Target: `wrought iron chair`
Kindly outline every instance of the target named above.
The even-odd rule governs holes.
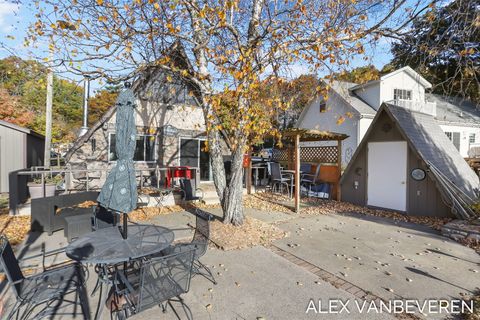
[[[193,249],[164,256],[152,258],[142,262],[139,269],[134,269],[118,270],[116,274],[118,279],[115,283],[115,298],[111,303],[116,305],[110,306],[113,313],[115,313],[118,319],[122,319],[141,312],[149,308],[160,305],[165,313],[168,305],[177,298],[187,313],[187,317],[191,318],[191,313],[181,297],[181,295],[189,291],[193,262],[195,253]]]
[[[86,163],[82,163],[74,166],[70,166],[70,169],[73,171],[71,176],[72,178],[71,182],[74,186],[74,190],[89,190],[89,185],[93,180],[97,180],[101,178],[101,172],[97,171],[89,172],[88,168]]]
[[[85,283],[85,274],[80,264],[71,264],[39,273],[29,277],[25,277],[21,271],[19,263],[7,238],[3,234],[0,237],[0,263],[13,291],[16,301],[6,319],[11,319],[16,313],[16,318],[26,319],[35,311],[39,308],[34,318],[39,319],[46,317],[53,317],[60,314],[61,304],[65,302],[76,305],[80,304],[84,319],[90,319],[90,316],[84,283]],[[72,293],[77,293],[79,302],[75,300],[71,301],[67,300],[64,297]]]
[[[194,214],[196,218],[195,232],[191,242],[185,243],[178,243],[162,251],[161,255],[166,255],[193,250],[195,253],[193,268],[193,275],[201,275],[214,284],[217,284],[212,272],[207,266],[200,261],[200,258],[206,253],[208,246],[210,231],[210,222],[213,216],[208,213],[197,208]]]
[[[271,180],[272,186],[271,188],[273,193],[277,190],[276,187],[279,187],[280,192],[282,193],[283,191],[283,186],[286,186],[286,189],[289,197],[291,196],[290,193],[290,189],[289,187],[292,183],[292,175],[284,174],[282,174],[281,168],[279,163],[273,162],[271,162],[270,165]]]

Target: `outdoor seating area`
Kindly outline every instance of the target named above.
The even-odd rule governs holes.
[[[252,182],[256,192],[261,187],[274,193],[286,194],[290,198],[294,198],[295,204],[295,212],[299,212],[300,196],[324,199],[333,199],[340,200],[340,187],[342,142],[348,135],[310,129],[289,129],[282,133],[284,141],[282,149],[273,149],[271,158],[267,162],[262,159],[253,163],[249,162],[246,168],[246,186],[248,194],[252,192]],[[318,146],[301,145],[312,142],[323,144]],[[263,168],[263,177],[259,175]]]
[[[64,308],[73,316],[82,314],[85,319],[102,319],[106,311],[114,319],[124,319],[156,306],[161,306],[164,312],[172,299],[182,302],[181,295],[189,291],[191,276],[201,275],[216,285],[215,279],[209,268],[199,260],[206,253],[209,240],[209,224],[212,217],[209,213],[197,209],[191,213],[195,218],[196,223],[194,236],[190,242],[175,242],[175,232],[180,230],[149,224],[124,223],[122,227],[117,225],[118,217],[105,215],[105,210],[97,210],[88,232],[79,236],[65,247],[54,253],[63,254],[68,258],[68,262],[29,277],[23,275],[20,265],[6,237],[0,239],[1,256],[0,261],[16,301],[9,309],[8,318],[28,319],[53,315],[65,315]],[[86,303],[88,294],[98,299],[96,304],[90,306]],[[96,283],[88,292],[86,285],[87,278]],[[68,308],[73,304],[78,304],[81,308]]]

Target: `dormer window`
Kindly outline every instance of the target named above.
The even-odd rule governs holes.
[[[412,100],[412,92],[411,90],[399,89],[394,89],[394,100]]]

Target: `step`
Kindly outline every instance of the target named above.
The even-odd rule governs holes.
[[[208,205],[212,205],[219,204],[220,202],[219,197],[218,199],[218,195],[217,197],[204,197],[202,200],[203,203],[204,201],[204,204]]]

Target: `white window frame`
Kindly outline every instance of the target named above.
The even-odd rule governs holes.
[[[401,89],[395,88],[393,94],[394,100],[400,100],[411,101],[412,99],[412,90]]]
[[[472,144],[476,143],[476,134],[474,133],[470,133],[469,136],[469,143]]]
[[[154,160],[146,161],[147,160],[134,160],[135,163],[156,163],[158,159],[157,146],[158,136],[154,134],[139,134],[137,133],[136,137],[154,137]],[[109,132],[108,135],[108,162],[110,163],[111,162],[115,164],[116,160],[112,160],[110,159],[111,155],[111,141],[112,135],[117,134],[114,132]],[[144,143],[143,158],[145,159],[146,157],[146,141],[144,138]]]
[[[445,133],[447,137],[454,145],[457,150],[460,150],[461,146],[461,133],[456,131],[445,131]],[[458,136],[458,147],[456,144],[455,146],[454,135],[457,134]]]

